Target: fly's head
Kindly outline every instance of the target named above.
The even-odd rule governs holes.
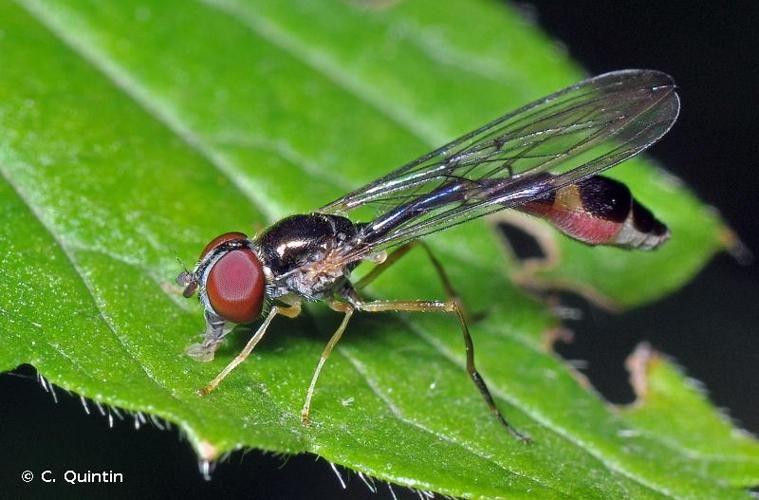
[[[201,302],[204,306],[207,325],[204,340],[201,344],[194,344],[187,349],[187,354],[196,359],[203,361],[210,360],[224,335],[229,331],[228,323],[240,324],[254,322],[261,314],[266,301],[266,282],[263,265],[253,248],[252,243],[244,233],[232,232],[223,234],[213,239],[202,251],[198,264],[193,271],[184,271],[177,276],[177,283],[184,288],[183,296],[189,298],[198,290]]]

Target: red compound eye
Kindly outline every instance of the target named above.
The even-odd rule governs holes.
[[[209,253],[217,247],[227,242],[232,240],[243,239],[247,239],[247,236],[245,234],[238,232],[229,232],[216,237],[210,242],[206,246],[201,253],[200,257],[201,261]]]
[[[230,250],[220,258],[213,266],[208,274],[205,286],[209,301],[216,313],[226,320],[236,323],[248,323],[257,319],[261,312],[265,293],[265,281],[262,263],[249,248]]]

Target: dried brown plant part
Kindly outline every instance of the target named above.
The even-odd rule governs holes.
[[[574,339],[575,334],[572,330],[562,325],[546,330],[542,336],[542,347],[548,352],[553,351],[557,342],[562,342],[567,344],[571,343]]]
[[[571,343],[574,337],[574,332],[561,324],[556,327],[548,329],[542,334],[542,347],[548,352],[554,352],[554,347],[557,342]],[[580,371],[578,363],[555,354],[561,358],[569,373],[577,382],[580,386],[589,391],[599,393],[592,384],[588,377]]]
[[[754,257],[752,252],[744,243],[737,234],[729,226],[723,226],[718,236],[721,243],[725,249],[725,251],[735,259],[740,265],[748,265],[752,263]]]
[[[218,449],[212,444],[208,441],[202,440],[198,445],[196,449],[200,459],[208,462],[212,462],[219,458],[220,454]]]
[[[648,393],[649,373],[654,364],[660,362],[662,358],[661,354],[654,350],[648,342],[643,342],[638,345],[630,356],[625,360],[625,366],[629,373],[630,384],[636,397],[629,407],[634,407],[644,404]]]

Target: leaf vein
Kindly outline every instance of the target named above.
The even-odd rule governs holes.
[[[15,0],[23,7],[38,21],[81,58],[106,77],[119,89],[155,119],[164,125],[192,149],[197,152],[223,175],[228,178],[233,185],[254,204],[254,206],[270,220],[276,218],[276,212],[269,207],[277,203],[273,200],[263,198],[258,190],[254,188],[236,166],[220,153],[206,146],[203,140],[175,113],[160,101],[150,96],[149,92],[125,70],[107,57],[90,48],[74,36],[62,29],[47,9],[35,0]]]
[[[379,92],[343,68],[341,64],[333,60],[327,55],[319,51],[312,45],[302,43],[272,22],[268,22],[262,17],[251,16],[246,10],[238,8],[222,0],[197,0],[211,8],[223,13],[236,22],[241,23],[257,35],[278,47],[331,81],[336,85],[374,107],[377,111],[399,125],[430,146],[442,144],[449,135],[445,132],[418,120],[414,114],[391,99],[386,98]]]
[[[0,175],[7,184],[12,188],[19,198],[26,206],[60,249],[71,267],[81,282],[95,307],[99,313],[99,320],[106,326],[108,330],[114,337],[118,344],[129,358],[139,367],[149,380],[153,382],[157,387],[166,392],[169,397],[177,401],[179,401],[155,376],[147,367],[140,363],[136,356],[131,352],[120,336],[104,311],[96,293],[93,289],[91,284],[80,267],[71,251],[58,236],[39,211],[9,178],[4,169],[0,168]]]

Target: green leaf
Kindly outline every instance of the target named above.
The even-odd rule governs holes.
[[[717,477],[724,477],[727,482],[740,486],[753,486],[757,483],[753,466],[755,462],[756,442],[751,436],[736,429],[726,416],[715,411],[706,397],[699,383],[683,376],[681,369],[645,344],[638,347],[627,363],[631,376],[631,381],[637,396],[636,402],[624,410],[623,414],[640,432],[658,436],[663,443],[683,451],[699,461]],[[700,416],[696,419],[691,418],[694,412]],[[662,419],[661,415],[667,415],[668,419]]]
[[[549,333],[559,325],[545,306],[524,293],[506,276],[516,272],[486,221],[476,221],[430,238],[470,310],[484,317],[473,326],[479,364],[507,418],[536,441],[530,447],[515,441],[497,425],[463,371],[463,347],[455,320],[445,316],[358,315],[325,370],[314,399],[311,427],[304,428],[298,418],[308,381],[325,342],[340,318],[316,303],[298,320],[277,320],[259,348],[208,398],[194,395],[243,345],[248,335],[241,331],[228,340],[213,363],[200,365],[182,354],[204,326],[200,306],[183,299],[173,281],[179,270],[175,257],[191,262],[210,238],[228,230],[252,230],[289,213],[314,209],[344,192],[516,106],[579,79],[581,73],[541,34],[513,11],[494,2],[420,0],[389,5],[341,2],[208,0],[204,1],[122,2],[21,0],[0,3],[0,239],[3,243],[0,313],[3,319],[0,370],[29,362],[56,385],[105,404],[153,414],[177,424],[204,459],[244,446],[289,453],[308,452],[387,481],[456,496],[630,497],[745,496],[741,488],[759,481],[759,448],[753,439],[742,437],[674,372],[665,373],[672,399],[619,413],[587,388],[548,346]],[[681,285],[720,247],[724,230],[716,216],[692,217],[692,211],[705,212],[686,189],[661,178],[647,161],[617,171],[674,232],[673,241],[659,253],[636,253],[581,247],[556,238],[563,255],[545,280],[591,289],[620,304],[644,303]],[[378,297],[441,298],[442,290],[424,256],[413,252],[370,291]],[[704,431],[705,442],[688,435],[688,424]]]

